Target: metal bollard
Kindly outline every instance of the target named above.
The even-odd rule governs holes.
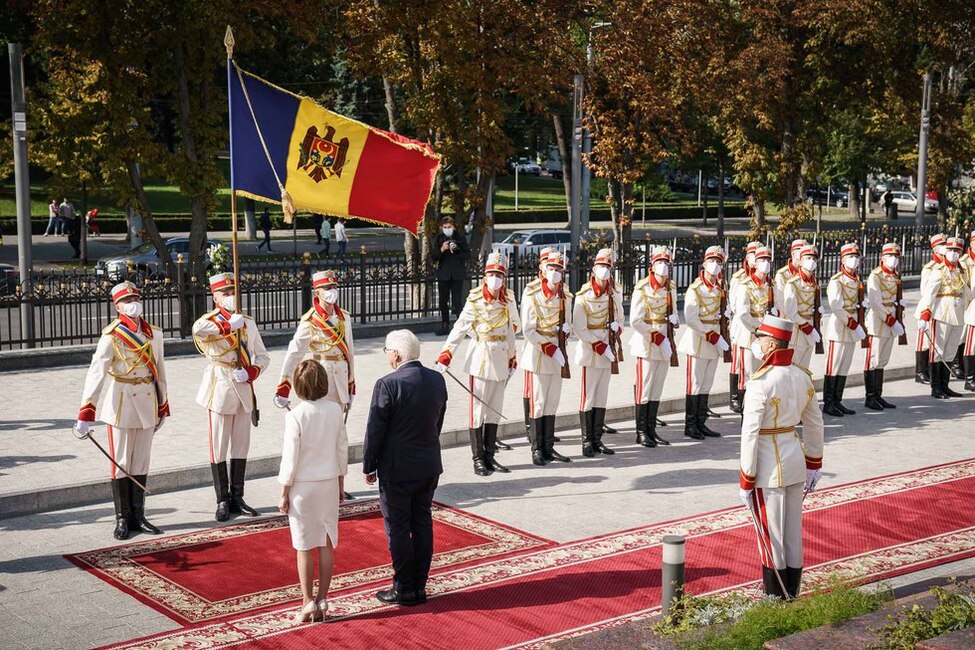
[[[685,575],[684,577],[685,553],[685,538],[679,535],[667,535],[663,537],[661,579],[662,577],[662,613],[664,617],[670,615],[673,602],[680,599],[683,594]]]

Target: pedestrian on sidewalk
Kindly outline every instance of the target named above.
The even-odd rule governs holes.
[[[267,246],[268,252],[274,252],[271,248],[271,238],[270,234],[271,226],[271,222],[269,209],[267,206],[261,214],[259,225],[265,237],[258,247],[258,251],[260,251],[262,247]]]
[[[86,215],[86,226],[90,235],[95,236],[101,236],[100,226],[96,222],[99,212],[98,208],[92,208]]]
[[[324,217],[319,213],[313,213],[312,217],[313,223],[313,228],[315,232],[316,238],[316,245],[322,245],[321,231],[321,227],[324,221]]]
[[[349,240],[346,232],[345,219],[339,218],[337,223],[335,226],[335,236],[338,247],[338,254],[343,257],[346,253],[347,245]]]
[[[52,198],[49,206],[49,221],[43,236],[48,237],[53,227],[55,236],[63,233],[63,223],[60,214],[59,206],[56,200]]]
[[[387,335],[384,349],[387,361],[395,371],[376,381],[363,446],[363,471],[367,485],[379,482],[380,507],[384,519],[394,574],[392,587],[375,594],[381,602],[409,606],[426,603],[426,584],[432,559],[434,543],[431,508],[434,494],[443,470],[439,438],[442,429],[447,399],[446,385],[443,376],[419,363],[420,342],[409,330],[394,330]]]
[[[80,248],[81,224],[73,205],[65,197],[59,207],[59,211],[63,224],[65,234],[67,234],[69,243],[74,250],[73,260],[80,258],[81,252]]]
[[[330,253],[331,238],[332,230],[331,219],[323,219],[320,229],[319,236],[320,234],[320,243],[325,243],[321,253],[327,257]]]
[[[132,530],[159,535],[160,530],[145,519],[145,491],[131,480],[130,476],[146,487],[153,438],[170,414],[165,373],[162,330],[149,324],[142,316],[143,308],[138,288],[129,281],[115,285],[111,292],[118,318],[103,330],[88,370],[83,391],[82,402],[74,429],[75,434],[80,440],[92,435],[91,425],[96,418],[96,402],[104,395],[98,410],[101,421],[107,425],[108,449],[114,463],[110,472],[116,522],[113,537],[124,541]]]
[[[324,368],[312,359],[300,363],[294,373],[294,390],[302,402],[287,412],[278,480],[283,487],[278,510],[288,516],[293,547],[296,551],[298,573],[304,605],[297,617],[297,623],[323,620],[328,608],[327,597],[333,570],[333,551],[338,542],[339,503],[343,501],[345,475],[347,471],[348,443],[342,410],[337,402],[326,398],[329,391],[329,380]],[[316,550],[318,562],[318,592],[313,594]]]

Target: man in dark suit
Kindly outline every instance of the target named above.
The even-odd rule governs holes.
[[[394,372],[378,380],[375,385],[363,446],[363,472],[368,485],[379,481],[380,505],[387,533],[394,575],[392,588],[375,594],[381,602],[415,606],[426,602],[426,582],[433,556],[433,525],[431,507],[442,469],[439,435],[442,428],[447,398],[445,381],[440,373],[422,366],[418,360],[420,345],[415,335],[407,330],[394,330],[387,335],[384,351]]]
[[[450,333],[450,311],[456,317],[460,314],[463,306],[462,293],[463,283],[467,276],[466,268],[470,255],[469,245],[462,231],[457,231],[452,217],[443,217],[441,224],[441,231],[437,236],[431,251],[434,261],[438,265],[437,270],[439,301],[442,323],[436,335],[445,335]]]

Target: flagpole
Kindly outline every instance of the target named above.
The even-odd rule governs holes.
[[[235,311],[239,314],[241,309],[240,298],[239,256],[238,247],[238,229],[236,203],[236,190],[234,174],[233,137],[233,113],[231,91],[233,50],[235,43],[232,28],[228,25],[225,34],[224,43],[227,53],[227,75],[229,142],[230,172],[231,206],[232,250],[232,261],[234,277]]]

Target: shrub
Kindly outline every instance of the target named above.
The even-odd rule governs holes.
[[[949,632],[975,626],[975,589],[968,585],[958,585],[952,579],[946,587],[933,587],[930,592],[936,597],[937,605],[932,609],[925,609],[917,605],[901,614],[891,616],[892,623],[882,628],[884,647],[893,650],[897,649],[912,650],[919,641],[936,637]]]

